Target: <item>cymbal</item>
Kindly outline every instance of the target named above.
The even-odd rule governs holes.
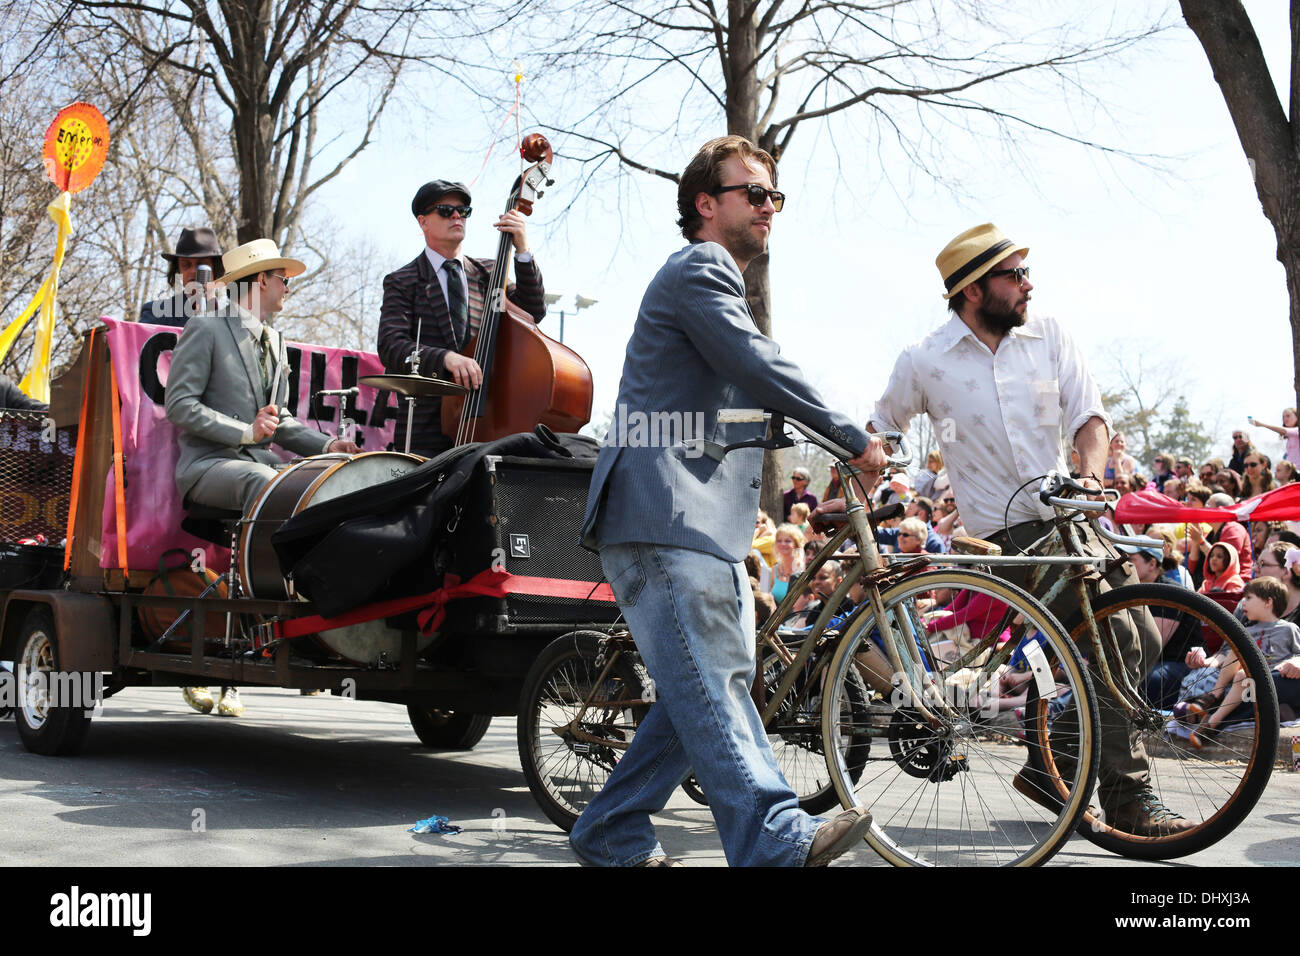
[[[468,389],[450,381],[417,375],[393,373],[389,374],[365,376],[358,379],[359,384],[397,393],[405,397],[427,397],[449,395],[463,395],[468,393]]]

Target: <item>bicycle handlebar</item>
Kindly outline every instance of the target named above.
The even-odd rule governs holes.
[[[719,409],[717,420],[719,424],[767,422],[768,432],[765,438],[738,443],[721,448],[722,456],[732,450],[745,447],[760,447],[770,449],[789,447],[794,443],[784,431],[785,425],[789,425],[801,433],[810,441],[843,462],[855,457],[854,453],[812,427],[778,412],[773,412],[760,409],[733,409]],[[887,456],[888,465],[904,469],[911,461],[911,455],[902,432],[891,431],[878,433],[878,437],[895,449],[894,454]],[[715,443],[705,443],[707,452],[716,457],[708,446]]]
[[[1062,491],[1085,495],[1096,495],[1098,490],[1083,485],[1071,477],[1050,471],[1040,482],[1038,496],[1043,503],[1059,508],[1076,510],[1091,514],[1102,514],[1110,507],[1107,501],[1084,500],[1061,497]],[[1112,543],[1135,547],[1163,547],[1163,540],[1139,535],[1123,535],[1109,530],[1098,524],[1096,528],[1099,535]]]

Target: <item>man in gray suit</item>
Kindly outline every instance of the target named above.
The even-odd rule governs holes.
[[[717,411],[730,407],[764,407],[784,412],[859,452],[853,464],[877,475],[886,462],[879,442],[826,404],[772,340],[759,333],[746,304],[742,273],[751,260],[764,253],[774,217],[785,197],[774,190],[775,162],[739,135],[706,142],[680,178],[678,200],[679,224],[690,245],[671,256],[647,289],[627,351],[615,421],[594,468],[583,542],[599,549],[605,573],[654,681],[656,699],[601,793],[585,808],[570,837],[579,858],[596,865],[670,865],[649,821],[692,770],[706,794],[731,865],[823,865],[861,841],[871,817],[859,807],[826,822],[804,813],[777,765],[749,691],[755,667],[753,596],[742,562],[749,550],[761,483],[762,451],[753,448],[733,452],[721,463],[695,452],[680,439],[702,437],[725,444],[754,437],[755,426],[720,425]],[[650,430],[621,427],[647,418],[670,427]],[[703,431],[671,427],[673,421],[697,423]]]
[[[355,453],[360,449],[353,443],[325,435],[294,420],[287,409],[289,379],[284,339],[269,323],[281,309],[290,278],[305,271],[302,261],[281,257],[273,240],[259,239],[234,249],[223,257],[227,287],[232,300],[217,314],[199,317],[187,326],[174,351],[166,391],[166,414],[181,433],[175,478],[184,502],[244,511],[283,463],[269,446],[273,443],[304,456],[333,452]]]

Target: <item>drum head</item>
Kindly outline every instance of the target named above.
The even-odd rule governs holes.
[[[271,535],[287,520],[309,507],[365,489],[377,489],[384,483],[404,476],[426,460],[418,456],[392,452],[370,452],[352,456],[330,454],[297,460],[276,475],[250,507],[241,536],[239,571],[245,593],[258,599],[283,600],[299,599],[289,582],[282,576],[277,558],[270,544]],[[314,639],[331,654],[367,666],[401,661],[401,631],[388,627],[382,619],[319,633]],[[437,635],[418,635],[417,652],[427,647]]]

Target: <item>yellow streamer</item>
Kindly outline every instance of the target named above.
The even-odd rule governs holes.
[[[30,398],[49,403],[50,365],[54,324],[57,312],[57,288],[67,240],[72,231],[70,212],[71,193],[63,192],[46,209],[57,228],[56,248],[52,268],[31,302],[13,322],[0,333],[0,364],[31,318],[39,310],[34,342],[32,363],[27,374],[18,385]]]

